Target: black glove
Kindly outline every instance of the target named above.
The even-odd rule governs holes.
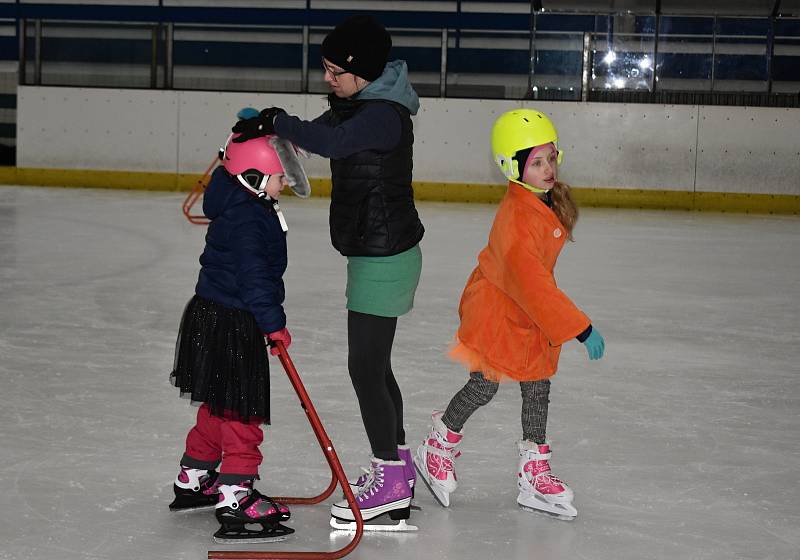
[[[274,120],[277,114],[286,112],[282,108],[271,107],[261,111],[257,117],[239,120],[232,128],[233,133],[241,134],[232,141],[238,143],[261,137],[275,133]]]

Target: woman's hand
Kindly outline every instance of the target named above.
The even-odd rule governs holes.
[[[286,112],[281,108],[272,107],[263,110],[256,116],[245,118],[241,118],[246,115],[252,115],[254,110],[251,108],[243,108],[237,115],[240,119],[232,128],[233,133],[240,134],[232,140],[236,143],[245,142],[252,139],[270,135],[275,133],[274,120],[277,114]]]

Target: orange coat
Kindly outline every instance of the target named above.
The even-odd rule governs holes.
[[[473,371],[481,371],[487,379],[500,380],[533,381],[551,377],[556,371],[561,345],[580,334],[590,325],[590,321],[556,285],[553,272],[556,261],[566,239],[566,232],[555,214],[537,196],[514,183],[510,183],[508,190],[500,204],[489,237],[488,245],[478,256],[479,263],[471,275],[462,294],[459,310],[461,322],[451,356]]]

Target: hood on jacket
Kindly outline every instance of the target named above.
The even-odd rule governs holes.
[[[404,60],[395,60],[387,63],[381,76],[369,84],[355,97],[359,100],[376,99],[390,100],[406,107],[413,116],[417,113],[420,105],[418,96],[409,81],[407,65]]]
[[[203,198],[203,211],[206,217],[213,219],[219,216],[227,209],[235,205],[246,201],[252,196],[242,187],[238,186],[234,179],[230,176],[226,170],[220,165],[213,172],[210,180],[205,190]]]

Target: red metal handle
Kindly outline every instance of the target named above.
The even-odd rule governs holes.
[[[236,559],[243,560],[311,560],[328,559],[332,560],[344,557],[355,549],[363,536],[363,519],[350,486],[332,443],[326,432],[283,342],[279,340],[273,342],[279,351],[278,356],[299,398],[332,472],[332,481],[326,490],[313,498],[281,497],[274,499],[291,504],[315,504],[324,500],[332,494],[338,481],[355,519],[356,527],[355,535],[348,545],[335,551],[325,552],[236,551],[208,551],[208,560]]]
[[[215,157],[206,170],[203,175],[196,183],[186,197],[182,204],[182,212],[189,222],[198,225],[207,225],[211,221],[203,214],[192,214],[192,208],[202,196],[207,185],[207,180],[212,170],[219,162],[219,158]]]

